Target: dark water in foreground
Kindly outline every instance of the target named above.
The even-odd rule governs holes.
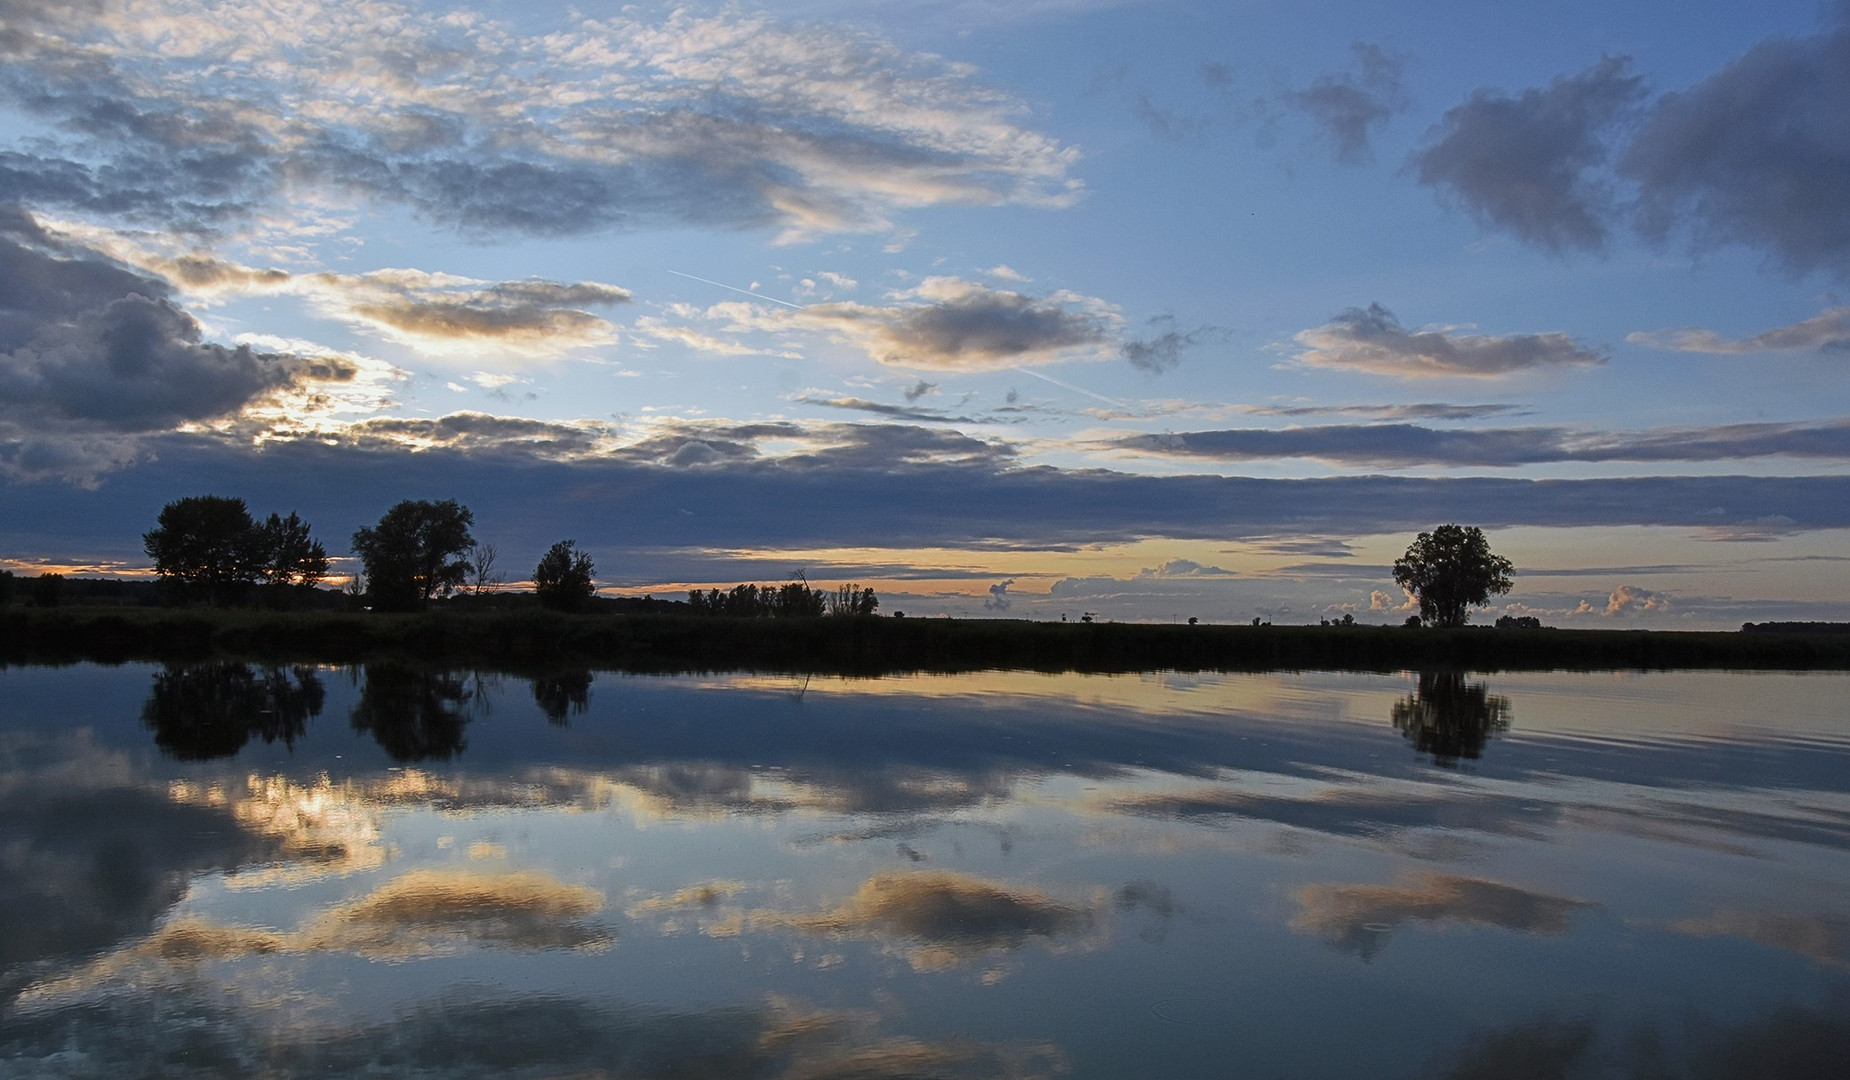
[[[863,680],[562,674],[553,677],[148,665],[0,670],[0,1076],[831,1077],[1821,1077],[1850,1075],[1850,677],[1842,674],[1667,674],[1082,676],[987,674]]]

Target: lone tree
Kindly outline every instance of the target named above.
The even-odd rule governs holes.
[[[1419,534],[1404,556],[1394,564],[1394,581],[1418,599],[1422,621],[1431,626],[1454,627],[1466,624],[1469,606],[1487,604],[1491,596],[1509,592],[1513,565],[1508,559],[1492,554],[1480,528],[1447,524]]]
[[[260,577],[273,586],[313,586],[325,577],[330,565],[324,546],[311,536],[309,525],[292,512],[286,518],[272,513],[262,525],[256,527],[258,563],[255,569]]]
[[[539,560],[533,575],[535,590],[542,604],[548,608],[567,611],[578,609],[595,594],[593,561],[589,555],[576,550],[574,540],[565,540],[554,544]]]
[[[470,567],[465,555],[474,545],[468,528],[474,523],[472,513],[452,499],[439,502],[405,500],[390,508],[375,527],[357,529],[352,538],[352,549],[361,559],[374,608],[390,611],[420,610],[432,597],[445,595],[465,582]]]

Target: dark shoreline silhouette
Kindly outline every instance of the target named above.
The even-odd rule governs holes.
[[[37,663],[241,659],[265,662],[340,663],[394,659],[489,665],[579,664],[606,669],[644,671],[754,670],[861,674],[998,669],[1097,672],[1308,669],[1382,671],[1439,667],[1476,670],[1727,668],[1850,670],[1850,635],[1813,633],[1454,629],[1359,626],[1246,626],[837,617],[769,620],[669,614],[569,614],[531,610],[409,614],[63,607],[0,609],[0,662]]]

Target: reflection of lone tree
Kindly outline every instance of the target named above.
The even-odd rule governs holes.
[[[1479,759],[1490,735],[1509,730],[1511,711],[1507,697],[1489,694],[1487,684],[1466,682],[1462,673],[1445,671],[1420,672],[1416,692],[1393,705],[1392,724],[1422,753],[1431,754],[1436,765],[1454,767],[1460,758]]]
[[[536,703],[552,725],[566,726],[570,716],[583,714],[588,708],[590,687],[594,678],[592,672],[586,669],[554,672],[533,677],[531,681],[532,692]]]
[[[453,500],[438,502],[404,500],[389,509],[375,527],[357,529],[352,538],[352,549],[361,558],[373,606],[384,611],[419,610],[433,597],[445,595],[465,582],[470,564],[463,556],[474,546],[469,530],[474,521],[470,511]]]
[[[475,695],[460,674],[426,672],[393,664],[369,664],[359,699],[349,714],[353,730],[368,733],[395,761],[411,762],[434,758],[447,760],[465,748],[464,730]]]
[[[1491,595],[1509,592],[1513,567],[1509,560],[1491,553],[1481,529],[1450,524],[1420,533],[1403,557],[1394,564],[1394,581],[1418,599],[1424,623],[1438,627],[1460,627],[1468,620],[1468,607],[1487,603]]]
[[[243,663],[221,662],[197,666],[170,666],[155,675],[150,695],[142,710],[143,723],[155,732],[156,745],[180,760],[205,760],[236,755],[254,735],[269,744],[281,740],[287,748],[304,733],[307,721],[321,712],[326,691],[311,667],[267,667],[260,676]]]
[[[553,545],[541,558],[535,568],[533,578],[536,592],[543,606],[557,610],[568,611],[580,609],[595,595],[594,565],[590,555],[576,550],[574,540],[563,540]]]

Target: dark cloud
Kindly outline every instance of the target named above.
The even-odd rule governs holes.
[[[885,307],[845,303],[813,305],[791,316],[791,321],[836,334],[854,343],[879,363],[932,370],[989,370],[1056,361],[1102,350],[1113,337],[1112,321],[1097,300],[1060,294],[1042,299],[952,278],[931,278],[904,297],[914,303]]]
[[[921,379],[913,386],[905,390],[904,397],[908,403],[913,403],[924,397],[938,392],[938,385]]]
[[[931,423],[979,423],[986,422],[978,418],[948,413],[934,409],[886,404],[853,397],[819,398],[805,395],[794,398],[796,402],[830,408],[868,413],[900,420]],[[908,393],[908,400],[916,400]]]
[[[1392,117],[1409,107],[1402,83],[1404,63],[1375,44],[1358,41],[1351,45],[1356,61],[1355,70],[1321,75],[1305,88],[1286,94],[1285,103],[1309,117],[1331,143],[1338,161],[1360,165],[1372,159],[1371,135]]]
[[[594,536],[614,547],[772,550],[800,546],[893,548],[1042,549],[1163,537],[1219,541],[1297,535],[1351,535],[1360,521],[1371,532],[1417,531],[1443,520],[1467,520],[1484,527],[1654,525],[1694,529],[1764,528],[1773,519],[1786,531],[1850,527],[1850,477],[1663,476],[1548,480],[1484,477],[1431,478],[1390,476],[1275,479],[1205,475],[1147,476],[1108,471],[1016,466],[1009,451],[954,433],[879,425],[840,425],[840,443],[786,459],[759,456],[754,440],[807,435],[799,424],[704,429],[692,424],[615,451],[562,460],[514,448],[493,455],[434,448],[415,453],[396,445],[330,446],[316,439],[271,441],[259,453],[211,436],[171,435],[149,443],[159,461],[106,475],[95,492],[43,485],[13,485],[0,547],[42,546],[32,522],[59,520],[73,549],[139,554],[139,537],[167,500],[202,491],[266,493],[266,501],[295,508],[329,535],[345,535],[403,497],[457,498],[474,509],[483,533],[542,550],[561,535]],[[716,449],[711,464],[677,468],[674,457],[701,443]]]
[[[1297,361],[1312,366],[1357,370],[1380,375],[1411,378],[1452,376],[1496,377],[1538,368],[1592,366],[1605,363],[1605,357],[1560,332],[1498,336],[1469,334],[1447,329],[1408,332],[1392,312],[1376,302],[1366,308],[1350,308],[1338,314],[1325,326],[1299,332],[1293,339],[1306,349],[1297,355]]]
[[[1421,183],[1448,191],[1481,220],[1549,251],[1600,249],[1617,223],[1628,222],[1649,240],[1686,239],[1697,249],[1735,243],[1766,253],[1792,273],[1850,271],[1850,134],[1840,119],[1850,111],[1850,14],[1839,4],[1829,25],[1813,35],[1765,40],[1688,89],[1650,100],[1624,57],[1608,57],[1585,71],[1512,96],[1484,88],[1450,111],[1409,165]]]
[[[1151,374],[1160,374],[1176,367],[1185,351],[1219,331],[1217,327],[1203,326],[1185,331],[1174,329],[1175,317],[1165,315],[1149,319],[1148,327],[1155,332],[1146,339],[1125,341],[1120,348],[1120,353],[1132,366]]]
[[[1850,8],[1839,7],[1835,26],[1810,37],[1772,39],[1757,45],[1691,89],[1663,96],[1618,162],[1618,172],[1638,185],[1642,230],[1654,238],[1685,230],[1697,244],[1737,243],[1768,252],[1796,274],[1819,269],[1850,273],[1850,128],[1843,120],[1850,112]]]
[[[1850,459],[1850,420],[1816,424],[1737,424],[1698,428],[1666,428],[1627,433],[1579,432],[1563,428],[1437,429],[1408,424],[1334,425],[1271,430],[1257,428],[1127,436],[1111,442],[1113,447],[1161,456],[1221,461],[1248,461],[1298,457],[1348,465],[1399,467],[1426,465],[1450,467],[1507,467],[1567,461],[1702,462],[1777,456],[1841,460]]]
[[[1607,161],[1611,131],[1640,103],[1645,94],[1642,79],[1630,73],[1627,59],[1608,57],[1580,74],[1558,78],[1545,89],[1530,89],[1513,98],[1493,90],[1479,89],[1464,103],[1448,111],[1424,148],[1409,163],[1421,183],[1447,190],[1480,219],[1548,250],[1599,249],[1606,242],[1613,195],[1597,170]]]
[[[310,381],[351,380],[356,370],[343,360],[314,360],[204,342],[198,322],[170,301],[164,283],[121,268],[93,251],[51,240],[29,216],[11,210],[0,222],[0,468],[20,476],[42,471],[45,462],[66,459],[77,465],[91,457],[85,447],[113,446],[111,461],[130,455],[120,437],[229,416],[275,392]],[[75,478],[98,467],[93,460]]]

